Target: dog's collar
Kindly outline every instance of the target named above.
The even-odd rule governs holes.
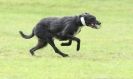
[[[85,22],[85,21],[84,17],[81,17],[80,19],[83,26],[87,26]]]

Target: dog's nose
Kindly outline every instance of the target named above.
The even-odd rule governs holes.
[[[101,25],[101,22],[98,21],[98,25]]]

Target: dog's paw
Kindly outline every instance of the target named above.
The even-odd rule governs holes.
[[[81,50],[80,49],[80,47],[77,47],[77,51]]]
[[[34,56],[35,56],[34,51],[32,50],[30,50],[31,55]]]
[[[65,44],[63,43],[59,44],[62,46],[65,46]]]
[[[71,46],[67,43],[61,43],[61,46]]]
[[[64,54],[61,56],[65,57],[69,57],[69,55],[68,54]]]

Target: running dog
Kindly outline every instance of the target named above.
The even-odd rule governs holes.
[[[70,46],[72,42],[72,41],[76,41],[77,43],[77,51],[79,51],[80,47],[80,39],[76,37],[76,33],[77,34],[82,30],[80,29],[84,26],[87,26],[95,29],[99,29],[101,24],[96,18],[96,17],[88,13],[84,13],[82,14],[81,14],[77,16],[70,16],[60,17],[62,18],[58,17],[51,17],[45,18],[39,21],[34,28],[33,27],[32,34],[30,35],[26,35],[21,31],[19,31],[20,34],[23,38],[28,39],[32,38],[34,35],[38,38],[38,42],[36,46],[30,49],[30,51],[31,55],[35,55],[34,53],[35,51],[44,47],[48,44],[50,44],[54,50],[55,52],[64,57],[66,57],[69,55],[67,54],[66,54],[60,51],[56,46],[54,42],[53,38],[55,38],[61,41],[69,41],[65,43],[61,43],[61,46]]]

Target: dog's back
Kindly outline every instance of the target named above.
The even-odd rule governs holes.
[[[46,29],[53,33],[57,33],[61,31],[61,30],[65,28],[64,26],[65,26],[71,22],[75,23],[73,22],[75,18],[76,17],[68,16],[66,17],[61,17],[63,18],[57,17],[51,17],[45,18],[41,20],[40,21],[37,25],[36,27],[40,27],[41,25],[41,27]]]

